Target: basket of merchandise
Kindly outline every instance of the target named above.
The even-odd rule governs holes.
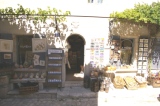
[[[19,89],[19,93],[22,94],[28,94],[36,92],[38,92],[39,88],[37,83],[24,83],[20,85]]]
[[[114,66],[110,66],[108,65],[103,68],[105,72],[106,71],[115,71],[116,69],[116,67]]]
[[[155,88],[160,87],[160,72],[153,72],[149,74],[148,80],[153,87]]]
[[[136,76],[134,77],[137,82],[139,86],[139,88],[143,88],[147,87],[147,82],[144,77],[140,76]]]
[[[139,86],[135,79],[133,78],[135,77],[127,76],[123,78],[125,79],[124,80],[126,84],[127,85],[125,85],[128,90],[137,90]]]
[[[154,88],[160,87],[160,77],[156,77],[151,79],[151,83]]]
[[[116,89],[123,89],[125,85],[124,79],[122,77],[118,76],[117,75],[114,79],[113,84]]]

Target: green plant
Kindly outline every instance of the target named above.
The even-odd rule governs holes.
[[[159,12],[160,8],[160,2],[154,2],[150,5],[145,3],[141,4],[140,3],[136,4],[135,4],[134,8],[124,10],[123,12],[114,12],[110,14],[110,17],[119,18],[123,19],[132,20],[136,22],[138,22],[151,23],[160,25],[160,10]]]
[[[22,5],[18,4],[18,8],[7,7],[3,9],[0,9],[0,16],[2,19],[17,18],[22,18],[22,17],[24,18],[25,17],[30,20],[30,19],[34,19],[35,24],[36,23],[40,21],[43,22],[47,21],[45,20],[47,19],[51,19],[55,20],[55,15],[57,15],[56,19],[57,19],[58,22],[62,22],[66,20],[66,17],[64,16],[70,15],[70,11],[61,12],[63,11],[59,10],[55,9],[57,8],[52,8],[48,7],[46,10],[40,9],[42,8],[37,8],[37,12],[36,10],[32,10],[29,8],[24,8]]]

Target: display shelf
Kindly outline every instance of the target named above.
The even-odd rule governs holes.
[[[145,36],[146,37],[142,36],[139,38],[139,42],[138,55],[138,60],[137,64],[138,68],[138,73],[142,73],[140,74],[145,73],[147,72],[147,65],[148,51],[149,39]]]
[[[13,69],[13,71],[29,71],[27,72],[39,71],[39,69],[35,69],[25,68],[15,68],[17,69]]]
[[[44,78],[45,79],[37,78],[23,78],[21,79],[12,79],[9,81],[13,83],[22,82],[29,82],[27,81],[34,82],[45,82],[46,79]]]
[[[11,79],[10,82],[11,84],[11,88],[9,89],[13,90],[14,88],[14,83],[18,83],[16,84],[20,83],[33,82],[37,82],[38,84],[39,90],[43,90],[43,83],[45,83],[46,79],[45,77],[44,79],[38,78],[23,78],[21,79]]]
[[[62,60],[62,57],[54,57],[50,56],[52,57],[48,57],[49,59],[58,60]]]
[[[0,78],[2,76],[11,75],[14,73],[11,71],[0,71]]]
[[[58,49],[54,48],[52,49],[48,49],[48,58],[47,73],[47,81],[49,84],[47,85],[51,85],[58,84],[58,88],[59,86],[62,87],[62,64],[63,64],[62,62],[64,54],[63,50],[62,49]]]
[[[63,81],[59,79],[48,79],[48,82],[53,83],[61,83]]]
[[[48,74],[54,75],[52,74],[57,75],[61,75],[62,73],[62,72],[50,71],[48,71]]]
[[[61,67],[63,65],[61,64],[48,64],[49,67]]]

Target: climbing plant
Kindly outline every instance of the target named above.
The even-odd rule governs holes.
[[[34,19],[35,24],[36,23],[40,21],[43,22],[47,21],[45,20],[48,19],[53,19],[53,20],[55,19],[55,15],[57,16],[56,18],[58,22],[62,22],[66,20],[66,17],[64,16],[70,15],[70,11],[68,11],[62,12],[62,11],[55,8],[50,8],[49,6],[46,10],[39,8],[36,9],[38,10],[32,10],[29,8],[24,8],[22,5],[18,4],[18,8],[7,7],[2,9],[0,9],[0,18],[3,19],[10,19],[10,18],[12,19],[19,18]]]
[[[150,5],[145,3],[141,4],[140,3],[136,4],[135,4],[134,8],[124,10],[123,12],[114,12],[110,14],[110,17],[120,18],[123,19],[132,20],[136,22],[138,22],[151,23],[160,25],[160,2],[154,2],[151,4]]]

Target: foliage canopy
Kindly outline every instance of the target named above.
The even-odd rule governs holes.
[[[134,8],[124,10],[123,12],[114,12],[110,14],[110,17],[119,18],[123,19],[132,20],[136,22],[138,22],[151,23],[160,25],[160,2],[154,2],[151,4],[150,5],[145,3],[141,4],[139,3],[134,5]]]
[[[5,18],[9,19],[10,18],[24,18],[24,17],[28,19],[33,19],[36,21],[34,22],[42,21],[40,22],[45,22],[47,18],[48,19],[53,19],[54,21],[55,17],[52,15],[57,15],[57,17],[56,18],[58,22],[62,22],[66,20],[65,16],[70,15],[70,11],[61,12],[63,11],[59,10],[55,9],[57,8],[52,8],[48,7],[46,10],[40,9],[42,8],[37,8],[37,10],[32,10],[29,8],[24,8],[22,5],[18,4],[18,8],[7,7],[3,9],[0,9],[0,18],[4,19]]]

